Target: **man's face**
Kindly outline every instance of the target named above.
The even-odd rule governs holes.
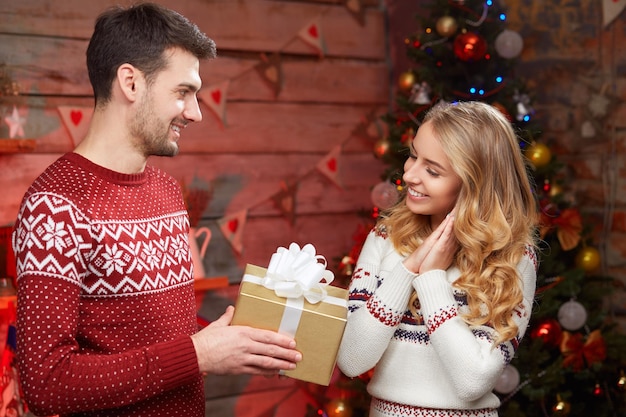
[[[168,56],[168,66],[156,75],[152,83],[147,85],[145,90],[137,103],[137,110],[135,116],[131,122],[130,131],[136,147],[147,157],[152,155],[161,156],[174,156],[179,152],[178,143],[182,131],[188,123],[203,120],[197,99],[197,92],[201,86],[201,80],[199,74],[199,60],[192,54],[179,48],[175,48],[165,52]]]

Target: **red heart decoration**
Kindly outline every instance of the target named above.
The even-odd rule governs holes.
[[[70,113],[70,118],[73,124],[76,126],[79,124],[82,119],[83,113],[82,115],[82,111],[78,110],[72,110]]]
[[[337,168],[337,162],[335,158],[332,158],[327,161],[327,166],[332,172],[336,172]]]
[[[219,104],[221,101],[221,91],[219,90],[215,90],[211,92],[211,96],[215,103]]]
[[[308,30],[309,33],[312,37],[317,38],[318,38],[318,33],[316,25],[311,25]]]
[[[227,226],[230,232],[235,233],[238,227],[238,219],[231,219],[227,224]]]

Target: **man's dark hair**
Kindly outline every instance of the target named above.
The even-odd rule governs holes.
[[[199,59],[215,58],[216,54],[215,43],[194,24],[177,12],[153,3],[141,3],[128,8],[114,7],[101,14],[96,20],[95,28],[87,49],[87,65],[89,77],[97,104],[104,104],[110,100],[112,82],[120,65],[128,63],[140,69],[145,75],[147,82],[152,81],[157,73],[166,67],[167,61],[164,51],[169,48],[178,47],[190,52]]]

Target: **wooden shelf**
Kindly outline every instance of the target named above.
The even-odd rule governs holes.
[[[228,287],[229,283],[227,276],[219,276],[215,277],[199,278],[194,280],[194,288],[195,292],[202,292],[214,289]]]
[[[0,138],[0,154],[7,153],[19,153],[32,152],[36,147],[36,143],[35,139],[22,139],[4,138]]]

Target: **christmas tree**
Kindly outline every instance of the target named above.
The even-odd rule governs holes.
[[[501,398],[500,415],[506,417],[561,416],[626,416],[626,336],[618,332],[606,296],[616,289],[617,281],[600,273],[601,257],[593,232],[574,200],[566,196],[567,180],[565,168],[552,153],[549,144],[542,142],[540,116],[533,110],[533,95],[524,79],[514,72],[523,46],[523,39],[518,33],[507,28],[506,9],[492,0],[435,0],[420,14],[417,32],[406,38],[407,53],[414,66],[398,76],[395,109],[383,118],[388,128],[387,135],[374,144],[374,154],[388,165],[381,182],[373,188],[374,219],[378,210],[385,209],[397,199],[397,191],[402,189],[402,174],[408,146],[426,112],[440,101],[449,102],[475,100],[486,102],[500,110],[513,125],[519,137],[520,146],[529,163],[529,172],[533,178],[541,220],[538,231],[540,238],[536,301],[530,325],[514,359],[504,371],[494,390]],[[362,244],[363,231],[355,233],[355,245],[339,264],[340,271],[349,276]],[[356,389],[368,380],[365,375],[344,390]]]

